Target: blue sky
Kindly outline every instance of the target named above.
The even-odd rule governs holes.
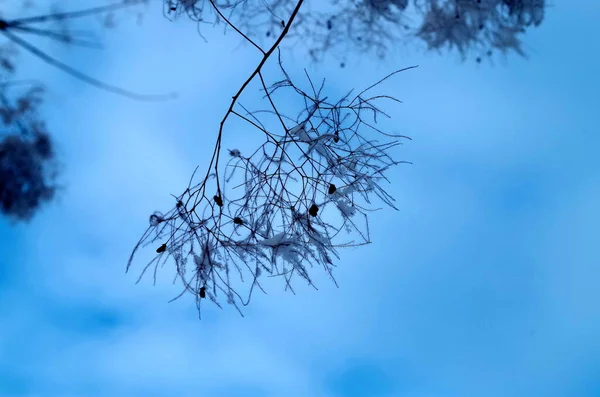
[[[243,319],[233,310],[206,309],[200,322],[191,298],[167,303],[179,290],[166,275],[153,287],[150,278],[135,286],[136,272],[123,272],[130,251],[154,210],[171,208],[171,196],[182,191],[195,167],[207,163],[217,125],[231,97],[258,59],[249,47],[238,47],[238,38],[206,30],[208,45],[199,38],[192,22],[168,23],[157,8],[149,10],[141,27],[127,20],[104,36],[104,51],[74,50],[52,45],[44,48],[97,77],[142,93],[179,92],[179,99],[165,104],[137,103],[95,90],[22,53],[23,76],[37,76],[48,84],[47,120],[57,142],[65,190],[27,226],[14,226],[0,219],[0,396],[56,397],[300,396],[337,397],[600,396],[600,288],[600,255],[598,248],[600,169],[597,165],[600,51],[595,25],[600,6],[592,1],[553,3],[542,26],[525,36],[529,60],[512,57],[492,65],[462,64],[456,56],[441,56],[409,50],[383,63],[364,59],[349,61],[343,70],[334,62],[310,66],[312,75],[327,78],[332,93],[367,86],[393,69],[418,64],[420,68],[398,75],[385,88],[405,103],[394,109],[393,129],[414,139],[396,150],[396,157],[413,162],[393,170],[391,190],[401,210],[376,213],[370,221],[374,244],[342,253],[336,273],[339,290],[322,275],[315,275],[319,291],[300,287],[296,297],[271,284],[267,296],[257,294]],[[229,140],[243,148],[244,131],[231,130]],[[301,75],[300,54],[288,65],[294,74]]]

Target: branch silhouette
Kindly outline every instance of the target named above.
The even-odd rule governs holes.
[[[387,206],[395,208],[393,199],[381,185],[387,181],[385,174],[392,166],[407,162],[393,160],[389,152],[407,137],[383,131],[377,127],[377,117],[390,117],[378,106],[381,101],[400,102],[391,96],[370,94],[384,82],[410,67],[393,72],[353,96],[351,92],[333,102],[324,95],[325,80],[317,87],[305,70],[308,90],[293,82],[283,65],[279,48],[299,14],[304,1],[298,0],[283,24],[281,33],[267,50],[253,44],[262,55],[261,60],[239,88],[220,122],[213,154],[203,177],[196,181],[196,169],[183,193],[176,195],[174,207],[166,213],[156,212],[150,216],[150,224],[133,249],[126,267],[128,272],[139,250],[149,245],[155,248],[156,254],[141,270],[138,283],[149,271],[156,283],[158,271],[171,258],[174,263],[176,277],[182,284],[182,291],[173,301],[189,293],[194,297],[200,316],[203,303],[207,298],[219,307],[226,303],[232,305],[243,315],[242,308],[248,305],[255,288],[267,293],[262,284],[265,276],[282,279],[286,289],[295,292],[291,282],[298,276],[316,289],[311,272],[314,267],[320,267],[333,279],[334,259],[339,258],[337,249],[370,244],[368,213],[377,209],[372,203],[374,197]],[[264,137],[264,142],[247,154],[237,148],[222,152],[222,142],[228,119],[235,116]],[[237,103],[253,80],[259,80],[265,108],[250,110]],[[288,95],[298,98],[303,105],[295,115],[285,114],[279,107],[281,98]],[[272,83],[264,76],[263,67],[276,52],[281,78]],[[214,10],[229,26],[233,25],[215,2],[209,1]],[[369,137],[378,133],[382,142]],[[273,119],[276,127],[265,127]],[[248,40],[247,35],[240,32],[240,36]]]

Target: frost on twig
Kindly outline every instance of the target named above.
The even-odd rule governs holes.
[[[165,213],[155,213],[150,218],[150,225],[137,244],[128,263],[128,269],[138,249],[150,245],[157,251],[155,258],[143,268],[140,277],[151,271],[156,279],[157,270],[171,257],[174,261],[177,278],[184,287],[178,298],[188,292],[194,296],[199,309],[205,298],[221,307],[224,302],[234,306],[241,314],[241,307],[247,305],[254,290],[258,288],[264,291],[262,281],[265,275],[282,279],[286,290],[293,291],[293,280],[299,278],[314,288],[313,271],[319,266],[335,282],[333,272],[339,249],[370,243],[367,214],[376,208],[373,199],[394,209],[394,199],[385,191],[386,173],[392,166],[401,163],[390,156],[390,150],[406,137],[385,132],[377,128],[378,117],[388,117],[378,106],[383,101],[398,101],[392,97],[371,93],[398,70],[356,95],[349,94],[332,102],[324,96],[324,82],[319,87],[306,75],[310,90],[304,90],[293,82],[281,65],[282,79],[268,86],[260,73],[266,109],[251,111],[239,105],[230,113],[264,138],[264,143],[252,150],[237,148],[221,151],[221,133],[216,145],[215,154],[222,164],[196,180],[194,175],[185,191],[176,197],[174,208]],[[285,114],[276,106],[280,95],[292,95],[302,107],[293,118]],[[244,284],[247,292],[238,292]]]

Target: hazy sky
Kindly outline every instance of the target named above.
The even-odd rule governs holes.
[[[204,29],[208,44],[199,37],[192,21],[167,22],[157,6],[147,12],[142,26],[124,18],[119,28],[105,33],[103,52],[44,45],[54,55],[98,78],[139,92],[158,93],[177,91],[180,99],[166,103],[140,103],[107,94],[76,81],[23,52],[23,76],[41,78],[49,88],[45,110],[62,165],[63,192],[27,226],[0,221],[0,396],[39,397],[220,397],[236,396],[296,397],[463,397],[600,396],[600,261],[598,225],[600,221],[600,168],[596,159],[600,140],[598,132],[600,48],[596,26],[600,8],[597,2],[579,1],[553,3],[543,24],[525,37],[529,60],[513,57],[493,64],[461,63],[457,56],[439,56],[410,50],[385,62],[354,58],[341,70],[334,61],[311,67],[298,52],[287,63],[291,73],[301,77],[305,65],[316,78],[327,77],[332,95],[367,86],[394,69],[417,64],[419,68],[398,75],[381,90],[404,101],[394,109],[393,129],[414,139],[394,151],[397,158],[413,162],[389,173],[400,211],[386,210],[371,217],[372,245],[342,252],[336,273],[339,289],[315,269],[318,291],[299,286],[297,296],[282,291],[283,284],[269,284],[269,295],[256,294],[243,319],[230,306],[222,311],[207,304],[200,322],[192,298],[166,303],[179,291],[166,271],[154,288],[150,277],[134,285],[143,262],[137,262],[129,275],[124,273],[127,258],[153,211],[171,209],[174,194],[181,193],[196,165],[206,166],[219,122],[238,86],[254,68],[258,56],[235,37]],[[243,150],[244,131],[230,130],[228,138]],[[71,1],[73,8],[89,2]]]

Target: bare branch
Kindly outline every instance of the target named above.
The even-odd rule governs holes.
[[[295,84],[283,67],[279,52],[278,63],[283,77],[269,85],[262,69],[288,32],[303,3],[298,1],[281,33],[234,96],[219,126],[215,148],[205,176],[194,185],[193,176],[183,193],[175,197],[175,207],[166,213],[155,212],[150,218],[150,225],[136,245],[127,264],[128,271],[138,250],[151,244],[156,247],[156,256],[142,269],[141,276],[152,269],[155,282],[158,269],[169,258],[174,260],[176,277],[182,284],[182,291],[174,300],[190,293],[194,296],[199,310],[204,300],[209,299],[222,308],[222,299],[242,313],[242,307],[248,305],[256,286],[264,292],[262,273],[283,280],[285,289],[294,292],[292,284],[297,275],[315,289],[311,269],[316,266],[323,268],[334,282],[333,269],[340,248],[369,244],[368,213],[376,209],[371,203],[374,196],[384,204],[395,208],[393,199],[381,185],[389,168],[402,162],[393,160],[389,152],[400,143],[396,134],[381,132],[381,136],[395,139],[387,142],[380,142],[367,136],[364,132],[376,132],[377,115],[386,115],[377,106],[378,101],[396,99],[386,95],[362,96],[401,71],[394,72],[352,97],[347,95],[332,103],[323,94],[325,81],[317,88],[307,74],[310,92]],[[222,154],[222,140],[229,115],[234,115],[265,137],[264,143],[247,155],[237,148]],[[240,98],[255,77],[259,79],[267,109],[250,110],[238,104]],[[298,104],[290,95],[304,104],[295,117],[284,113],[278,105],[284,97]],[[246,293],[237,292],[243,285],[249,286]],[[275,117],[277,128],[268,127]],[[221,166],[225,155],[229,159]]]

